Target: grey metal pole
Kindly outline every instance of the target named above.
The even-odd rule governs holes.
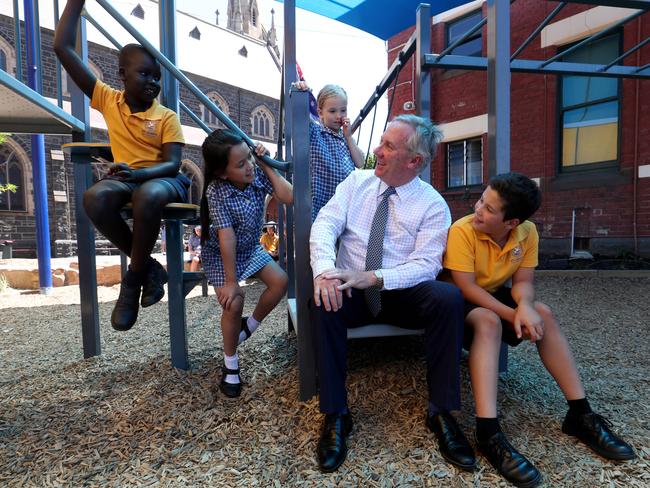
[[[429,4],[420,4],[417,9],[416,14],[416,57],[415,61],[416,73],[416,106],[417,114],[427,119],[431,119],[431,70],[423,66],[424,60],[424,55],[431,51],[431,17]],[[420,176],[423,181],[431,184],[431,167],[430,169],[421,172]]]
[[[510,168],[510,84],[511,80],[510,63],[510,0],[487,0],[488,12],[487,46],[488,62],[488,176],[509,172]]]
[[[296,67],[296,29],[295,0],[284,1],[284,43],[283,86],[285,103],[284,112],[284,125],[286,160],[294,162],[294,155],[292,151],[293,134],[292,109],[296,99],[290,96],[292,84],[297,80]],[[286,254],[287,258],[286,269],[289,279],[288,291],[287,296],[291,298],[295,297],[295,277],[294,246],[299,245],[295,239],[294,232],[294,206],[286,206]],[[294,184],[294,196],[306,190]],[[279,213],[285,206],[278,206]],[[289,180],[293,179],[292,175],[287,175]],[[301,161],[297,164],[305,163]]]
[[[161,52],[171,63],[176,64],[176,4],[175,0],[160,0],[159,5],[160,42]],[[162,95],[161,100],[163,105],[179,114],[179,91],[178,82],[169,70],[162,70]]]
[[[73,156],[76,230],[77,236],[77,249],[79,265],[79,284],[81,308],[82,337],[84,356],[86,358],[101,354],[98,308],[95,245],[95,236],[94,229],[83,208],[83,193],[92,183],[92,172],[91,165],[86,161],[78,160]],[[72,115],[85,124],[85,129],[83,133],[75,132],[72,136],[73,142],[88,142],[91,138],[89,107],[89,100],[80,89],[72,82],[70,86]],[[84,63],[88,63],[88,55],[85,19],[81,18],[79,23],[77,35],[77,51]]]
[[[291,150],[296,162],[294,166],[295,249],[295,290],[297,323],[294,324],[298,338],[298,358],[300,399],[304,402],[316,394],[317,388],[315,326],[310,319],[309,300],[312,296],[313,284],[309,254],[309,236],[311,228],[311,211],[312,201],[310,188],[311,172],[309,161],[309,98],[306,92],[295,91],[291,93],[292,99],[292,131],[293,137]]]

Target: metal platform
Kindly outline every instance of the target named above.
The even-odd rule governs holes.
[[[84,124],[36,92],[14,78],[4,71],[0,69],[0,132],[13,133],[40,134],[70,134],[74,131],[84,132]]]

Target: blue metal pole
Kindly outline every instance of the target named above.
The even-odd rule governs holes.
[[[45,158],[44,135],[32,135],[32,162],[34,195],[38,261],[39,269],[39,286],[42,294],[49,294],[52,289],[51,258],[48,215]],[[37,40],[36,30],[41,27],[36,24],[38,4],[36,0],[24,0],[27,59],[28,86],[36,91],[41,93],[40,72],[40,66],[37,62],[40,58],[40,46]]]

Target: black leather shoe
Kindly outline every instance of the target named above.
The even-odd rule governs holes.
[[[227,368],[224,364],[222,371],[222,378],[219,387],[223,394],[230,398],[235,398],[240,396],[242,388],[241,377],[239,383],[230,383],[226,382],[226,375],[239,375],[240,371],[239,368],[234,370]]]
[[[332,472],[338,469],[345,460],[347,453],[346,439],[352,430],[353,424],[350,412],[343,414],[327,414],[325,418],[317,452],[318,456],[319,467],[322,472]]]
[[[591,412],[580,415],[573,415],[568,412],[562,426],[562,431],[566,434],[576,437],[597,453],[608,459],[615,460],[629,460],[634,459],[636,455],[632,447],[620,438],[610,430],[612,423],[600,415]]]
[[[542,478],[541,474],[530,461],[529,461],[512,446],[502,432],[497,432],[488,439],[486,443],[477,442],[477,448],[488,460],[493,467],[509,482],[518,487],[528,488],[538,485]]]
[[[146,278],[145,278],[143,286],[141,302],[142,307],[148,307],[160,301],[164,296],[164,284],[168,282],[168,276],[166,270],[159,262],[152,258],[151,257],[147,264]]]
[[[465,436],[452,415],[448,412],[441,412],[433,416],[427,415],[426,424],[430,431],[434,433],[438,439],[439,449],[444,459],[456,466],[464,470],[471,471],[476,467],[476,460],[473,450]]]
[[[132,271],[128,270],[121,282],[121,286],[119,295],[111,316],[111,322],[112,326],[115,330],[124,331],[129,330],[136,322],[139,309],[139,302],[141,290],[141,286]]]

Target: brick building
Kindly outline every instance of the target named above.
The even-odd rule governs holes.
[[[265,143],[272,151],[278,134],[280,79],[279,60],[274,26],[268,31],[260,24],[256,1],[231,1],[234,11],[247,20],[237,23],[235,30],[210,23],[179,11],[177,15],[177,66],[238,125],[255,140]],[[0,193],[0,240],[8,239],[14,241],[14,257],[34,257],[36,252],[36,230],[34,212],[31,159],[31,139],[29,135],[9,134],[0,145],[0,183],[12,182],[19,187],[16,193]],[[61,145],[72,140],[69,136],[45,136],[45,146],[50,236],[53,257],[66,255],[71,247],[61,243],[76,240],[73,172],[71,162],[61,151]],[[200,145],[206,134],[185,112],[180,114],[186,141],[181,169],[192,179],[191,203],[199,202],[202,185]],[[89,26],[89,65],[99,79],[118,89],[122,88],[118,77],[117,52],[108,41]],[[43,95],[56,104],[57,92],[56,60],[52,49],[53,31],[47,24],[51,12],[41,11],[41,30]],[[157,2],[148,0],[122,2],[117,9],[152,41],[157,40],[158,17]],[[16,60],[15,24],[10,2],[4,2],[0,8],[0,68],[15,76]],[[181,86],[180,99],[210,127],[219,127],[221,123],[187,90]],[[100,114],[91,109],[92,140],[96,142],[108,141],[104,121]],[[68,79],[64,72],[62,79],[63,108],[69,111]],[[21,21],[23,81],[27,79],[26,74],[24,25]],[[129,37],[121,38],[108,29],[123,44],[134,41]],[[213,46],[220,46],[217,53]],[[150,35],[146,29],[154,29]]]
[[[568,255],[572,247],[571,235],[574,226],[574,249],[614,256],[629,252],[650,256],[650,87],[650,81],[644,80],[512,73],[511,83],[511,168],[538,180],[543,192],[543,206],[534,217],[542,240],[542,253]],[[433,184],[449,202],[454,219],[469,213],[487,180],[487,75],[486,71],[432,70],[431,116],[444,130],[444,142],[431,168]],[[547,59],[591,34],[602,30],[635,12],[627,9],[569,4],[518,57],[522,59]],[[646,13],[598,41],[579,49],[564,59],[576,62],[607,64],[650,35],[650,17]],[[430,53],[438,53],[486,16],[486,3],[479,0],[433,17]],[[513,52],[556,6],[557,1],[519,0],[511,5],[511,45]],[[399,76],[391,115],[414,112],[414,67],[412,59]],[[453,54],[486,56],[485,28],[455,49]],[[392,63],[412,32],[411,27],[388,41],[388,66]],[[623,64],[645,67],[650,61],[650,46],[646,46],[624,59]]]

